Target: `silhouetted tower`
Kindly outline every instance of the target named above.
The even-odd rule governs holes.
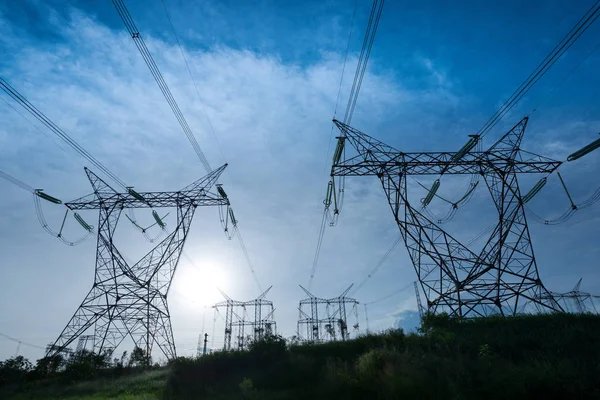
[[[227,352],[232,349],[232,336],[234,339],[233,348],[239,350],[246,348],[248,344],[247,340],[247,336],[251,337],[254,341],[258,341],[269,335],[276,333],[276,323],[274,319],[274,310],[273,302],[265,299],[265,297],[272,287],[270,287],[255,299],[243,302],[234,300],[221,291],[226,300],[213,306],[218,312],[220,308],[225,308],[224,348]],[[254,319],[250,319],[248,315],[248,310],[254,314]],[[248,336],[245,328],[250,328],[250,333]]]
[[[423,317],[425,312],[421,301],[419,290],[416,280],[414,283],[415,292],[417,303],[419,315],[422,319]]]
[[[94,335],[80,335],[79,338],[78,343],[76,349],[76,353],[80,353],[84,350],[88,350],[88,346],[92,348],[89,350],[93,350],[94,346]]]
[[[137,193],[130,187],[126,193],[119,193],[87,168],[85,170],[94,190],[92,194],[65,204],[72,211],[99,210],[95,276],[92,288],[54,344],[47,351],[48,356],[59,353],[79,337],[91,329],[94,333],[93,350],[97,353],[112,353],[126,337],[130,337],[137,347],[142,348],[149,357],[155,343],[169,361],[177,357],[167,301],[167,297],[196,207],[229,205],[228,200],[220,195],[209,192],[225,168],[226,164],[177,192],[155,192]],[[122,210],[133,208],[160,208],[165,207],[176,208],[177,222],[175,230],[149,252],[139,261],[132,266],[127,263],[115,245],[114,235]]]
[[[335,298],[327,299],[317,297],[300,285],[300,287],[308,296],[308,298],[301,300],[298,307],[299,313],[299,317],[297,327],[297,333],[299,338],[304,341],[315,343],[339,340],[337,339],[346,340],[350,338],[350,334],[348,327],[347,308],[350,307],[355,317],[356,322],[353,326],[356,331],[359,329],[358,320],[358,301],[352,298],[346,297],[353,285],[351,285],[339,296]]]
[[[427,301],[427,309],[433,313],[444,312],[460,317],[483,316],[493,314],[510,315],[528,310],[528,304],[534,303],[546,310],[557,311],[563,310],[545,288],[539,276],[517,178],[518,174],[550,174],[562,163],[522,150],[520,146],[528,119],[524,118],[486,151],[471,151],[480,138],[474,137],[458,152],[401,152],[341,122],[333,120],[343,135],[339,138],[331,173],[331,177],[362,176],[375,176],[380,180],[416,272]],[[497,224],[479,255],[473,252],[424,215],[408,200],[407,177],[426,175],[469,175],[478,174],[483,177],[498,212]],[[340,160],[346,143],[350,144],[358,154],[345,160]],[[428,196],[432,197],[439,186],[438,179]]]
[[[586,292],[582,292],[580,288],[582,281],[582,277],[571,291],[563,293],[555,292],[551,292],[551,296],[557,301],[563,305],[566,310],[570,312],[581,313],[592,312],[597,313],[593,299],[595,297],[599,297]]]

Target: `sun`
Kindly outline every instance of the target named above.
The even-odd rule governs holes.
[[[188,258],[182,256],[171,287],[170,296],[177,297],[179,303],[188,304],[192,307],[205,306],[211,306],[215,303],[224,300],[223,296],[218,289],[226,290],[230,285],[230,280],[227,271],[217,263],[204,263],[201,265],[193,262]]]

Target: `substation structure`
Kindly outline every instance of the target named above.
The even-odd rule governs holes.
[[[552,298],[562,305],[565,310],[572,313],[598,313],[593,300],[594,297],[598,298],[599,296],[595,296],[587,292],[580,291],[580,287],[582,282],[582,277],[571,291],[562,293],[560,292],[550,292]]]
[[[87,168],[85,170],[95,193],[64,204],[72,211],[99,210],[95,274],[93,286],[54,344],[48,347],[46,355],[51,356],[61,353],[78,338],[90,331],[93,331],[92,346],[94,352],[111,354],[126,337],[130,337],[137,346],[144,350],[149,358],[155,344],[169,360],[176,358],[176,351],[170,319],[167,297],[189,230],[194,213],[199,206],[229,206],[229,200],[209,191],[227,166],[226,164],[177,192],[149,192],[139,193],[130,188],[126,193],[119,193]],[[152,249],[134,265],[128,265],[114,242],[115,231],[123,210],[132,208],[176,208],[177,224],[173,232]]]
[[[275,309],[272,301],[264,299],[272,287],[270,287],[255,299],[243,302],[234,300],[221,291],[226,300],[222,302],[216,303],[213,307],[217,313],[221,313],[220,309],[225,309],[224,345],[223,349],[227,351],[234,349],[239,350],[245,349],[252,341],[258,341],[267,336],[276,334],[276,322],[274,319],[274,313]],[[254,318],[249,317],[254,313]]]
[[[475,136],[458,152],[402,152],[339,121],[334,122],[342,134],[338,139],[338,145],[331,172],[331,177],[360,176],[375,176],[380,180],[425,296],[427,310],[433,313],[446,312],[451,315],[463,318],[495,314],[512,315],[521,312],[535,311],[531,304],[546,311],[563,311],[561,307],[543,285],[539,275],[517,177],[521,174],[549,174],[558,168],[561,162],[523,150],[520,146],[529,118],[524,118],[486,151],[471,151],[480,138]],[[428,175],[469,175],[478,174],[485,182],[498,212],[497,223],[482,250],[477,255],[424,215],[408,201],[406,177]],[[340,153],[347,141],[357,152],[356,156],[341,161]]]
[[[346,340],[350,338],[350,331],[348,327],[348,311],[355,316],[355,322],[352,327],[356,337],[359,328],[358,317],[358,306],[359,302],[353,298],[346,297],[353,285],[350,285],[342,294],[337,297],[328,299],[317,297],[300,285],[301,289],[307,294],[308,298],[304,299],[299,302],[299,317],[297,325],[297,332],[298,338],[302,341],[312,343],[319,343],[340,340]]]

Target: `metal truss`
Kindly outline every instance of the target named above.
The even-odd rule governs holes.
[[[582,277],[572,290],[566,293],[552,292],[551,293],[552,298],[564,306],[565,310],[576,313],[590,313],[588,312],[598,313],[593,300],[594,297],[599,297],[586,292],[582,292],[580,288],[582,281]],[[547,298],[547,295],[543,296]]]
[[[82,351],[88,350],[88,343],[91,343],[91,346],[93,350],[94,337],[95,339],[94,335],[80,335],[76,349],[76,353],[80,355]]]
[[[427,301],[427,309],[433,313],[447,312],[451,315],[463,318],[495,314],[508,315],[530,311],[531,303],[547,311],[563,311],[543,285],[539,276],[517,178],[518,174],[552,173],[562,162],[519,149],[528,120],[524,118],[486,151],[459,152],[401,152],[339,121],[334,121],[342,134],[338,139],[343,147],[346,141],[357,151],[358,155],[332,165],[331,176],[377,176],[380,180],[408,251]],[[412,175],[466,175],[479,174],[485,181],[498,213],[498,221],[482,251],[476,254],[424,215],[408,201],[406,178]]]
[[[359,326],[358,321],[358,301],[352,298],[346,297],[353,285],[351,285],[339,296],[335,298],[327,299],[317,297],[300,285],[300,287],[309,297],[300,301],[298,309],[299,311],[299,317],[297,325],[297,334],[300,340],[311,343],[320,343],[329,341],[346,340],[350,338],[350,332],[348,328],[347,310],[350,309],[355,316],[356,323],[353,326],[354,332],[358,331]],[[305,311],[307,307],[311,310]]]
[[[274,307],[272,301],[265,300],[265,297],[272,287],[270,287],[255,299],[246,302],[232,300],[231,298],[221,291],[226,300],[216,304],[213,307],[218,313],[220,308],[225,308],[224,350],[228,351],[232,350],[232,335],[235,328],[236,332],[233,349],[242,350],[246,348],[249,343],[249,338],[258,341],[265,337],[276,333],[276,323],[274,319]],[[253,320],[248,317],[252,313],[255,315]],[[250,334],[246,333],[246,328],[250,328]]]
[[[166,358],[170,360],[177,356],[170,319],[167,296],[196,208],[200,206],[230,205],[227,199],[209,192],[227,165],[226,164],[177,192],[149,192],[139,193],[129,190],[125,193],[119,193],[87,168],[86,172],[95,193],[64,204],[71,210],[99,210],[95,275],[93,286],[54,344],[46,350],[49,357],[62,352],[79,337],[91,329],[94,333],[93,350],[97,353],[112,353],[126,337],[130,337],[137,346],[144,350],[149,358],[154,345],[157,345]],[[177,224],[173,232],[133,265],[128,265],[114,243],[114,234],[122,212],[125,208],[176,208]]]

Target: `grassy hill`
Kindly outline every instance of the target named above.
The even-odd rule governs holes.
[[[600,316],[566,314],[477,319],[461,322],[444,317],[429,317],[424,321],[421,333],[404,335],[400,330],[364,336],[355,340],[315,345],[288,346],[281,338],[276,337],[253,345],[249,351],[218,353],[196,359],[180,358],[164,369],[145,372],[134,376],[95,380],[70,384],[56,381],[26,382],[0,391],[0,398],[15,399],[43,398],[72,399],[81,398],[104,399],[266,399],[416,399],[487,399],[526,398],[567,399],[600,398]]]

